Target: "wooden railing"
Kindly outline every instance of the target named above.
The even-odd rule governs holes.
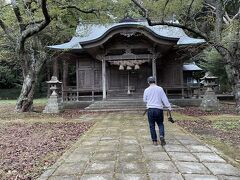
[[[98,100],[102,98],[102,90],[100,89],[95,90],[87,89],[77,90],[77,88],[73,86],[69,86],[63,89],[61,94],[63,101],[67,102],[84,101],[95,101],[97,98]],[[163,86],[163,88],[167,96],[172,97],[180,97],[182,98],[187,97],[189,98],[194,97],[198,97],[200,96],[199,92],[200,86],[196,85],[192,86],[185,84],[181,85],[175,86]],[[118,93],[120,93],[119,96],[123,95],[119,92],[124,92],[124,95],[125,93],[127,98],[127,94],[126,90],[122,90],[122,91],[118,89],[117,91],[111,90],[113,91],[112,93],[110,89],[109,92],[108,97],[115,96],[117,96]],[[131,87],[131,91],[136,90],[135,87]],[[142,94],[144,89],[141,90]]]
[[[84,100],[88,101],[91,100],[89,101],[94,101],[95,99],[100,97],[99,92],[100,94],[101,90],[90,90],[92,89],[86,90],[88,89],[82,90],[77,90],[77,88],[73,86],[69,86],[65,88],[62,91],[62,97],[63,101],[68,102],[72,101],[71,102]]]

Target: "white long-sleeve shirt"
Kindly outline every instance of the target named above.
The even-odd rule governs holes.
[[[152,84],[147,88],[145,89],[143,97],[143,101],[147,103],[147,105],[146,103],[147,108],[154,108],[163,109],[163,107],[167,107],[170,111],[171,110],[171,106],[165,93],[162,88],[156,85],[157,84]]]

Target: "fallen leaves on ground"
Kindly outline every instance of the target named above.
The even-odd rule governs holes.
[[[236,146],[240,145],[240,121],[237,121],[234,123],[238,124],[235,128],[229,129],[227,128],[229,127],[225,127],[227,130],[216,128],[216,123],[220,123],[219,122],[215,122],[204,119],[200,119],[202,120],[188,121],[180,121],[176,122],[182,127],[188,130],[193,133],[201,135],[210,135],[215,137],[219,139],[228,143],[230,143]]]
[[[45,168],[53,164],[62,153],[86,131],[94,124],[92,123],[86,122],[76,123],[70,122],[44,123],[39,123],[8,123],[4,126],[0,127],[0,155],[1,159],[0,164],[0,179],[36,179],[41,173]]]
[[[214,115],[231,114],[236,114],[236,112],[234,108],[232,107],[225,107],[218,111],[207,112],[203,110],[199,107],[184,107],[183,109],[179,109],[175,111],[178,112],[179,112],[186,115],[197,117],[201,116]]]

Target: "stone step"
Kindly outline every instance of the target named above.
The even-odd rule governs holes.
[[[94,103],[84,109],[90,109],[88,110],[97,109],[134,109],[145,109],[145,103],[141,100],[123,100],[124,99],[119,100],[115,99],[116,100],[99,101],[94,102]]]

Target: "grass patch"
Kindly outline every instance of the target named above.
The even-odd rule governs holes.
[[[235,161],[237,161],[233,163],[240,168],[240,160],[239,145],[238,147],[234,146],[233,146],[230,144],[224,142],[215,138],[213,138],[210,136],[203,136],[205,135],[201,136],[204,141],[208,144],[212,145],[213,146],[217,149],[221,151],[221,152],[229,157],[230,157]]]
[[[213,122],[213,127],[217,129],[219,129],[225,131],[233,130],[239,128],[240,130],[240,121],[218,121],[214,123]]]
[[[191,116],[179,113],[180,112],[173,112],[172,115],[174,120],[180,121],[187,120],[191,120],[189,121],[196,120],[196,117]],[[165,117],[167,117],[167,114],[165,114]]]
[[[203,112],[196,108],[189,107],[184,109],[179,112],[181,114],[175,113],[175,119],[180,120],[176,123],[188,131],[198,136],[200,136],[203,141],[214,146],[214,147],[233,159],[237,162],[237,166],[240,166],[240,133],[239,135],[240,129],[240,116],[234,113],[233,106],[232,108],[228,107],[223,110],[224,111],[219,112],[215,112],[209,113]]]
[[[222,115],[218,115],[204,116],[201,118],[207,119],[213,121],[236,121],[240,120],[240,116],[238,115],[224,114]]]
[[[0,106],[4,105],[2,106],[9,105],[15,105],[17,101],[16,99],[12,99],[10,100],[6,99],[6,100],[1,99],[0,102]],[[34,99],[33,102],[34,105],[45,105],[47,102],[47,98],[41,98],[39,99]]]

